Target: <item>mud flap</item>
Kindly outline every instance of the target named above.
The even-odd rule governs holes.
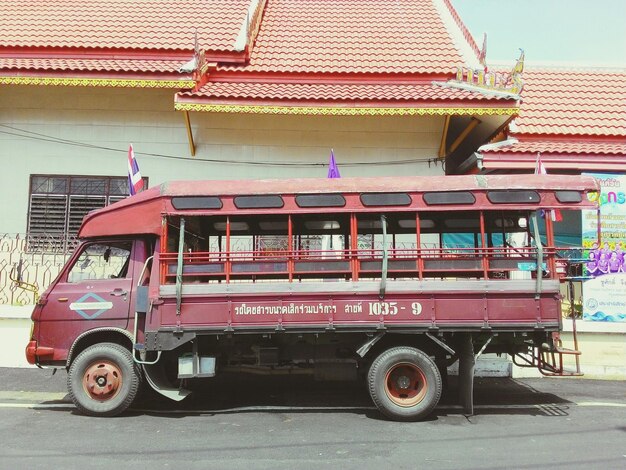
[[[188,390],[173,387],[166,377],[163,369],[159,364],[149,365],[144,364],[143,366],[145,379],[155,391],[168,398],[175,401],[180,401],[187,397],[192,392]]]
[[[473,390],[475,359],[471,334],[468,334],[463,336],[459,344],[458,350],[459,360],[459,374],[458,378],[459,384],[459,402],[465,414],[469,415],[473,415]]]

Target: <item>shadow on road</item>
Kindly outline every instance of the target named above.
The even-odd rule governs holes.
[[[151,391],[141,398],[128,413],[135,414],[160,414],[173,417],[200,414],[217,414],[257,412],[324,413],[350,413],[364,415],[372,419],[385,419],[374,407],[363,381],[345,382],[318,382],[307,376],[294,376],[274,377],[225,374],[203,381],[190,381],[183,385],[194,392],[182,402],[173,402]],[[475,378],[475,415],[505,414],[510,415],[565,416],[573,402],[564,397],[571,397],[575,391],[586,389],[580,381],[565,381],[558,379],[517,380],[509,378]],[[66,374],[62,371],[53,377],[36,370],[25,370],[19,371],[4,369],[11,385],[8,390],[54,391],[64,391]],[[463,415],[463,410],[458,406],[456,376],[450,376],[438,406],[431,419],[451,415]],[[39,406],[51,405],[51,409],[63,412],[68,412],[69,396],[61,401],[41,401]],[[614,389],[618,385],[608,383],[602,386],[608,394],[615,395]]]
[[[194,392],[183,401],[176,403],[154,393],[149,393],[136,403],[129,413],[165,416],[174,418],[196,415],[209,415],[259,412],[278,413],[347,413],[364,415],[371,419],[387,420],[374,407],[364,383],[360,382],[318,382],[308,377],[233,377],[224,376],[202,382],[189,382],[185,386]],[[567,416],[571,402],[553,393],[545,393],[521,382],[508,378],[475,379],[475,415],[489,415],[494,414],[540,416]],[[463,410],[458,406],[456,378],[451,377],[437,408],[428,420],[435,420],[440,417],[463,414]]]

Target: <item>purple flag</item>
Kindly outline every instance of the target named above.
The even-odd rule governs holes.
[[[331,154],[329,164],[328,174],[327,178],[339,178],[341,177],[337,166],[335,161],[334,152],[332,148],[331,150]]]

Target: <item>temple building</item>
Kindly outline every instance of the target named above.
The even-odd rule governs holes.
[[[0,176],[0,190],[14,202],[2,208],[3,233],[75,234],[85,212],[126,197],[127,151],[132,142],[141,173],[150,187],[171,179],[219,179],[325,177],[331,149],[343,176],[418,175],[466,172],[464,163],[480,146],[499,136],[519,111],[519,77],[509,72],[489,78],[473,71],[482,70],[480,49],[448,0],[359,1],[312,2],[305,0],[235,0],[212,2],[208,9],[204,0],[162,0],[138,4],[121,0],[59,1],[42,6],[41,2],[6,0],[0,20],[0,156],[19,163]],[[512,50],[511,67],[515,66],[516,52]]]
[[[535,172],[539,156],[547,173],[625,173],[626,165],[626,70],[524,68],[524,54],[513,56],[509,67],[487,68],[485,42],[479,47],[449,0],[376,0],[317,2],[306,0],[222,0],[208,4],[203,0],[162,0],[137,3],[120,0],[58,1],[44,6],[36,1],[6,0],[0,8],[0,157],[14,165],[0,175],[2,199],[13,201],[1,208],[5,237],[49,239],[54,250],[68,251],[85,213],[128,196],[127,155],[131,143],[146,187],[169,180],[325,177],[332,153],[343,177]],[[567,246],[581,246],[581,217],[567,214],[557,228],[557,241]]]
[[[0,306],[6,309],[35,302],[36,292],[50,284],[69,257],[84,214],[129,196],[128,157],[131,143],[144,185],[151,187],[169,180],[242,180],[256,178],[326,177],[332,154],[342,177],[502,173],[512,175],[537,172],[539,167],[552,174],[602,174],[614,198],[625,197],[626,175],[626,69],[536,68],[524,63],[524,53],[512,50],[507,66],[487,67],[485,43],[478,44],[449,0],[144,0],[54,0],[3,0],[0,4],[0,157],[6,168],[0,174]],[[590,348],[599,343],[614,361],[587,359],[586,370],[626,378],[625,351],[623,322],[600,341],[590,338]],[[566,213],[555,225],[558,246],[580,247],[584,240],[585,220]],[[18,264],[31,291],[17,290],[13,272]],[[26,335],[28,314],[0,311],[0,317],[21,320]]]

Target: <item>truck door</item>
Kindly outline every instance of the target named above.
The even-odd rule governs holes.
[[[135,267],[132,261],[133,241],[101,241],[85,244],[72,264],[51,291],[46,305],[45,320],[66,322],[63,334],[72,338],[73,334],[101,326],[127,328],[129,320],[129,311],[131,303],[133,271]]]

